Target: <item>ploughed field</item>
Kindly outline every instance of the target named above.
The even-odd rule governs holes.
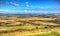
[[[18,16],[20,15],[14,16],[12,15],[8,16],[4,15],[6,16],[0,16],[0,36],[60,36],[60,25],[58,23],[52,22],[50,22],[56,19],[57,18],[51,18],[37,17],[27,17],[29,16],[25,17],[26,16],[22,17]]]

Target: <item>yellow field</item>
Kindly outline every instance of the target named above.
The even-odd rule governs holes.
[[[51,35],[49,35],[49,36],[54,36],[55,34],[54,35],[51,34],[51,32],[57,32],[59,36],[60,36],[60,27],[57,27],[57,26],[47,26],[45,24],[57,24],[53,22],[46,22],[51,20],[55,20],[55,18],[43,18],[43,17],[29,17],[29,18],[27,17],[26,18],[17,18],[17,17],[6,17],[6,16],[3,16],[3,17],[2,16],[0,17],[0,23],[1,25],[0,25],[0,36],[38,36],[39,35],[40,36],[40,34],[51,34]],[[43,23],[45,26],[42,26]],[[43,35],[46,36],[46,35]],[[42,21],[41,20],[42,20]],[[2,23],[2,24],[1,23]],[[42,36],[42,35],[41,36]],[[48,35],[47,36],[48,36]]]

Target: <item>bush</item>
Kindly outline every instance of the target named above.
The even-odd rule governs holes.
[[[35,28],[38,29],[38,27]]]

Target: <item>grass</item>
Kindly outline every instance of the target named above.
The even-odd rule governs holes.
[[[50,33],[39,34],[33,35],[29,35],[32,36],[60,36],[60,34],[54,31]]]
[[[6,23],[0,26],[0,36],[60,36],[59,33],[58,33],[59,31],[58,30],[60,30],[60,27],[59,28],[57,28],[57,31],[56,28],[57,26],[42,26],[41,24],[55,24],[56,23],[46,22],[50,20],[55,20],[53,18],[42,18],[42,17],[40,18],[40,17],[30,17],[30,18],[26,17],[26,18],[9,17],[9,19],[8,19],[8,16],[6,20],[6,17],[2,18],[2,20],[0,20],[0,22],[5,22]],[[46,33],[52,31],[56,30],[56,32]],[[46,21],[46,20],[48,20]],[[42,21],[41,21],[42,20]],[[8,22],[8,23],[7,23]],[[43,33],[44,32],[44,33]]]

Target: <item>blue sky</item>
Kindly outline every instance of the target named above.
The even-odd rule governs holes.
[[[20,13],[26,14],[30,13],[28,14],[32,13],[30,14],[35,13],[60,13],[60,0],[0,0],[0,13],[9,13],[7,14],[11,13],[15,14],[13,13]]]

